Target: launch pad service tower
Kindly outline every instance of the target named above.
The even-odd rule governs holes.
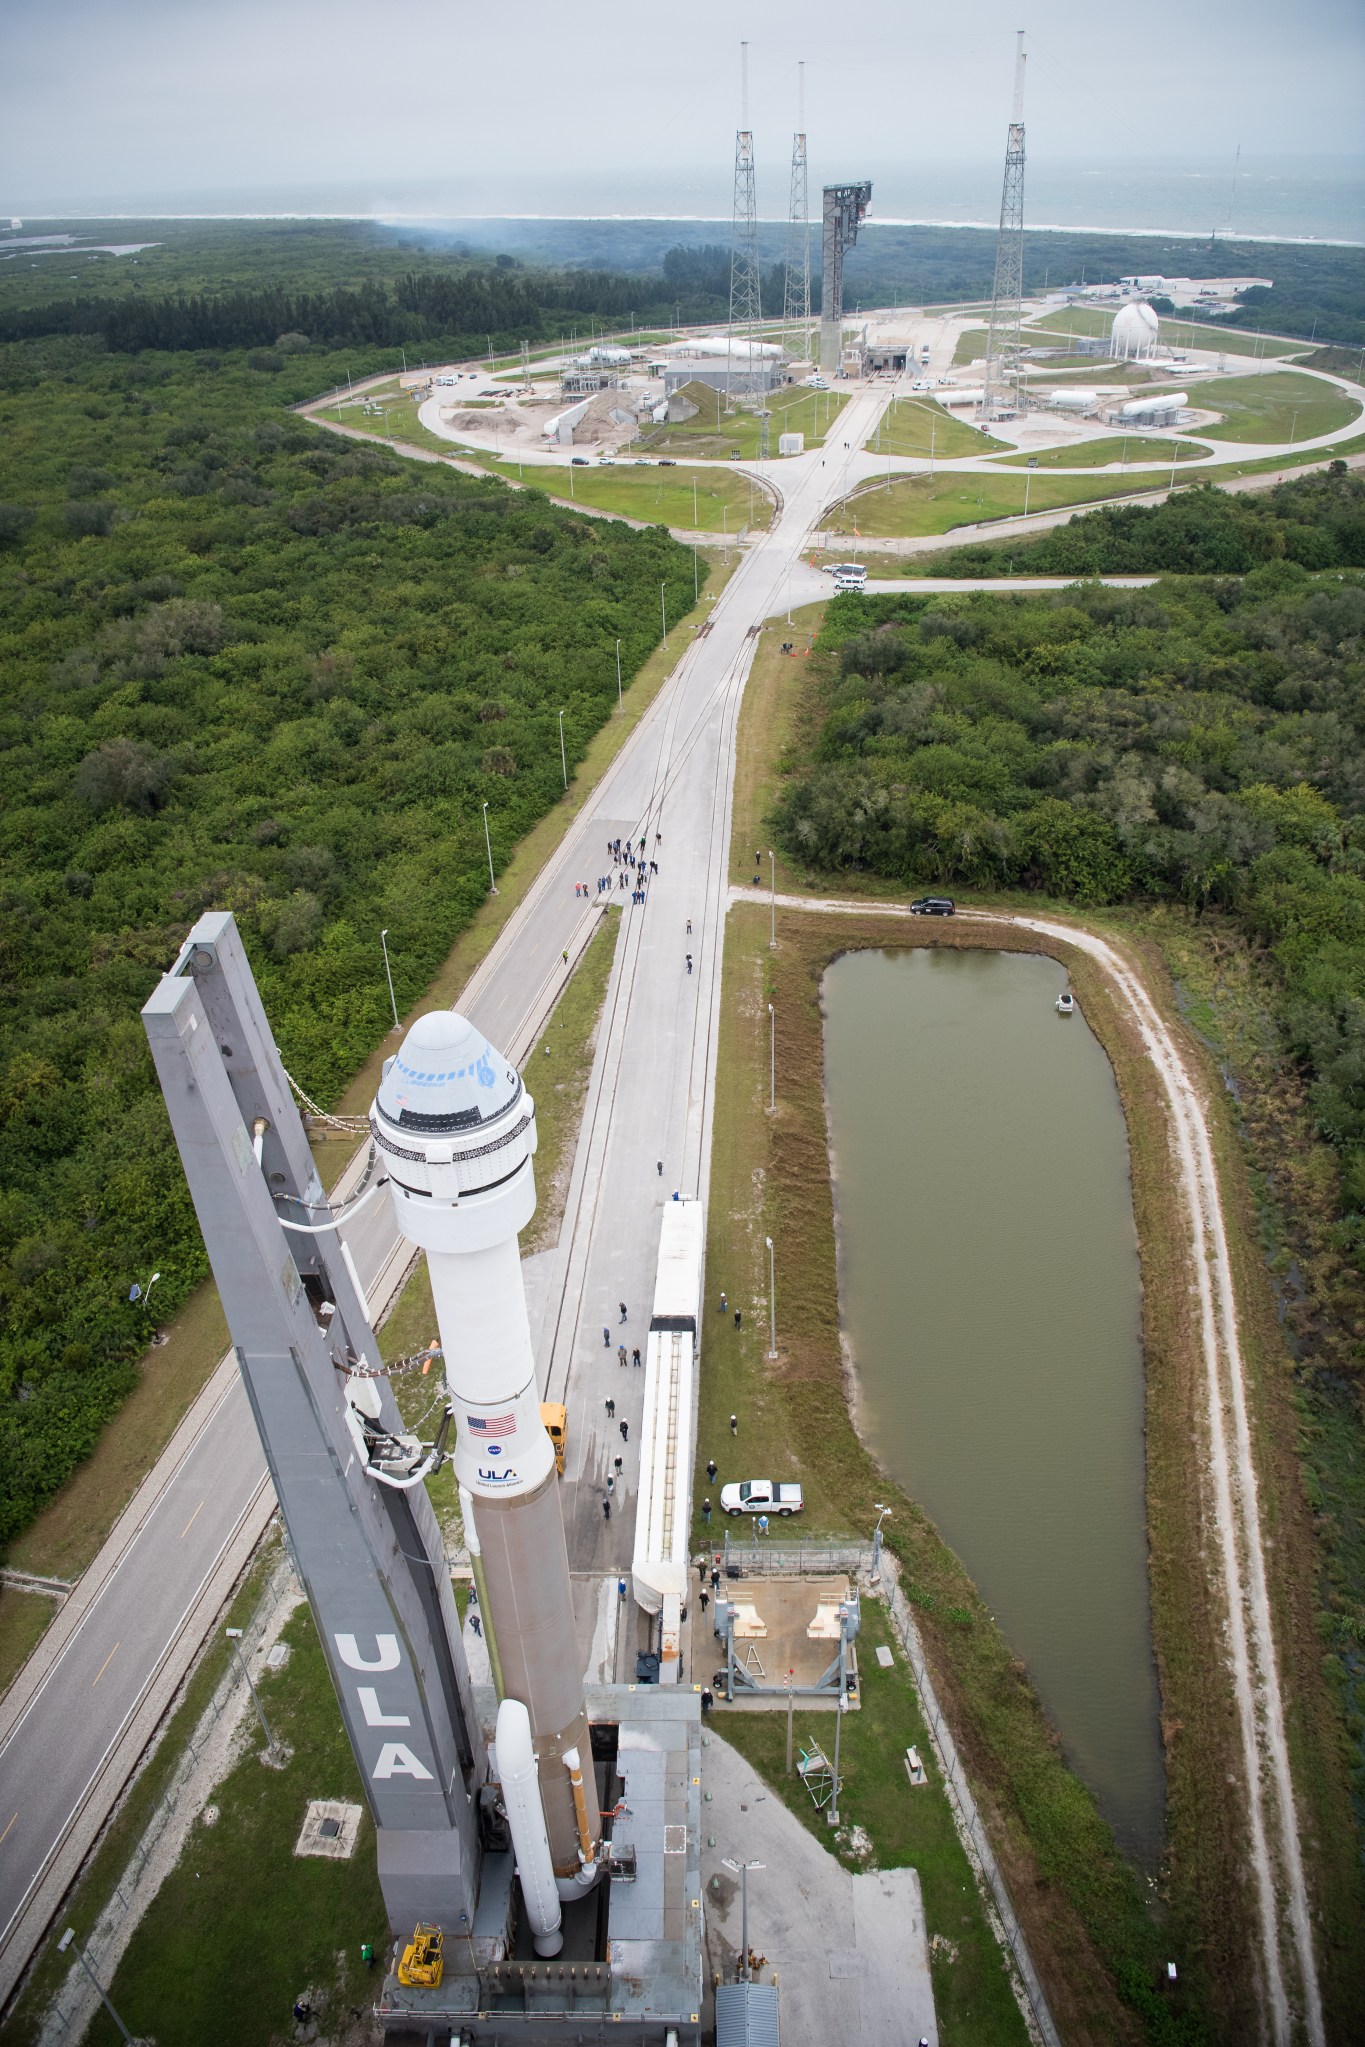
[[[519,1075],[466,1018],[439,1010],[419,1019],[384,1072],[371,1115],[371,1131],[384,1159],[397,1226],[427,1257],[456,1437],[454,1462],[500,1704],[495,1741],[505,1794],[512,1779],[524,1817],[509,1803],[514,1833],[538,1831],[534,1781],[525,1766],[532,1754],[555,1884],[548,1900],[526,1895],[541,1952],[555,1952],[559,1916],[555,1896],[577,1896],[599,1876],[600,1832],[596,1795],[585,1795],[584,1772],[591,1778],[589,1735],[575,1634],[569,1568],[553,1446],[542,1423],[517,1239],[534,1212],[535,1109]],[[525,1889],[527,1850],[517,1839]]]

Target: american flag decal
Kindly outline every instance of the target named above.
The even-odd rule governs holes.
[[[511,1414],[492,1417],[468,1416],[468,1426],[471,1432],[502,1437],[516,1434],[515,1416]]]

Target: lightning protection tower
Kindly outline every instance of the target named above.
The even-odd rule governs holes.
[[[804,61],[798,64],[798,130],[793,135],[783,317],[783,342],[786,355],[806,357],[810,344],[810,241],[808,207],[807,144],[804,110]]]
[[[748,126],[747,67],[747,42],[741,42],[741,126],[736,135],[732,235],[732,255],[727,358],[727,391],[736,360],[737,343],[743,340],[756,341],[762,323],[753,138]],[[747,352],[744,367],[748,370]]]
[[[843,264],[846,251],[856,243],[859,227],[870,205],[872,187],[870,182],[823,187],[822,262],[822,299],[820,333],[820,369],[830,375],[840,368],[843,306]]]
[[[1015,404],[1017,395],[1023,271],[1023,217],[1025,150],[1023,107],[1025,73],[1024,30],[1017,31],[1014,101],[1008,136],[981,412],[987,416],[1002,404]]]

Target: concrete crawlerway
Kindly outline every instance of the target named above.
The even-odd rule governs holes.
[[[592,878],[610,868],[607,840],[643,836],[661,866],[645,907],[625,906],[558,1248],[543,1255],[532,1329],[544,1391],[571,1409],[564,1510],[574,1574],[602,1578],[629,1572],[642,1375],[620,1371],[601,1334],[625,1299],[638,1332],[651,1297],[660,1204],[675,1189],[704,1198],[709,1172],[736,717],[759,629],[812,587],[805,559],[828,506],[874,461],[861,453],[895,387],[857,386],[837,423],[841,446],[781,464],[782,503],[773,527],[755,538],[714,607],[707,631],[686,644],[670,677],[461,994],[460,1007],[514,1060],[521,1063],[600,915]],[[225,1361],[0,1708],[0,2000],[12,1991],[273,1509],[258,1440],[232,1361]],[[1214,1469],[1224,1468],[1224,1570],[1250,1784],[1248,1824],[1262,1901],[1263,1969],[1276,2041],[1287,2040],[1299,1983],[1311,2037],[1320,2039],[1305,1886],[1297,1839],[1261,1559],[1232,1298],[1207,1135],[1195,1092],[1156,1019],[1152,1026],[1195,1162],[1191,1217],[1202,1217],[1196,1249],[1208,1289]],[[386,1205],[373,1204],[344,1232],[376,1316],[397,1293],[408,1263]],[[614,1454],[626,1462],[609,1524],[600,1509]],[[631,1434],[628,1445],[604,1415],[608,1396]]]
[[[1110,939],[1071,923],[1001,911],[964,914],[973,921],[1018,928],[1084,952],[1101,969],[1139,1033],[1165,1094],[1171,1146],[1189,1229],[1188,1261],[1199,1308],[1199,1341],[1205,1377],[1206,1451],[1227,1620],[1227,1649],[1245,1772],[1247,1834],[1260,1922],[1260,1967],[1273,2040],[1287,2043],[1300,2023],[1314,2047],[1323,2047],[1325,2032],[1264,1561],[1257,1482],[1246,1399],[1246,1377],[1217,1170],[1202,1091],[1134,965]],[[898,905],[779,895],[778,907],[835,915],[903,916],[909,911]],[[734,889],[730,899],[768,906],[773,898],[763,891]]]

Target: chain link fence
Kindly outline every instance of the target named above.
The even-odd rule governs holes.
[[[791,1576],[838,1576],[855,1577],[870,1570],[872,1555],[871,1546],[852,1543],[769,1541],[765,1540],[733,1541],[727,1530],[723,1537],[722,1570],[740,1575]]]

